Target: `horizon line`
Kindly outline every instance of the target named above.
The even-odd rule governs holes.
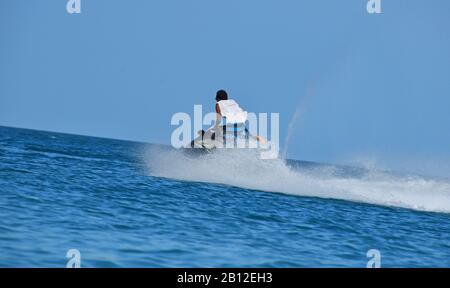
[[[0,128],[8,128],[26,130],[41,132],[52,133],[67,135],[73,136],[88,137],[103,139],[108,140],[123,141],[128,142],[132,142],[144,144],[151,144],[160,145],[171,146],[167,144],[148,142],[146,141],[116,138],[109,137],[105,136],[101,136],[85,134],[82,134],[67,132],[50,130],[42,129],[31,128],[15,126],[9,126],[0,124]]]

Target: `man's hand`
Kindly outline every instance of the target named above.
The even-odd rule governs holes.
[[[256,140],[261,143],[265,145],[267,144],[266,138],[265,140],[262,136],[257,135],[259,136],[255,136]]]

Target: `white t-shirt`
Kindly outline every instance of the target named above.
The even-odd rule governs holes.
[[[222,100],[218,102],[218,103],[222,117],[226,117],[226,123],[229,124],[244,123],[247,119],[247,115],[248,113],[241,108],[234,100],[230,99],[228,100]]]

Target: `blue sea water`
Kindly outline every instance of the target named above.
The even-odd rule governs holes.
[[[276,161],[250,160],[241,155],[229,155],[189,158],[165,146],[12,128],[0,127],[0,267],[66,267],[68,249],[77,249],[81,252],[81,267],[366,267],[368,249],[380,250],[382,267],[450,267],[450,191],[449,182],[406,175],[397,175],[358,168],[344,167],[297,161]]]

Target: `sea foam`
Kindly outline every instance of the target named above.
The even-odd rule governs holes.
[[[193,157],[179,150],[155,148],[151,148],[145,156],[151,175],[155,176],[182,180],[224,184],[249,189],[303,196],[338,199],[379,205],[401,207],[424,211],[428,211],[450,213],[450,183],[446,181],[410,175],[399,175],[374,169],[366,170],[365,173],[343,175],[342,173],[335,173],[339,166],[326,165],[300,169],[292,166],[282,159],[262,160],[257,152],[243,149],[225,149],[197,157]]]

